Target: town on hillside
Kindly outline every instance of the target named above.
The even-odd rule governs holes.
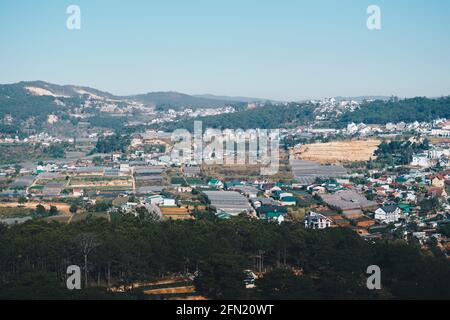
[[[202,163],[182,163],[170,156],[174,145],[170,132],[147,130],[142,133],[118,134],[111,130],[98,135],[92,134],[85,138],[76,136],[68,138],[43,132],[21,138],[2,133],[0,147],[13,152],[15,148],[38,150],[39,154],[28,156],[31,160],[0,166],[0,222],[10,225],[19,224],[34,219],[71,223],[93,216],[111,221],[123,215],[146,216],[157,221],[187,219],[197,219],[208,216],[224,219],[241,216],[277,223],[294,222],[312,229],[349,228],[366,240],[375,238],[398,239],[420,243],[425,249],[435,245],[447,257],[450,247],[450,205],[448,201],[450,189],[450,120],[439,119],[431,122],[389,123],[383,125],[349,124],[341,129],[318,128],[313,124],[281,130],[282,158],[279,173],[272,177],[261,176],[258,171],[242,165],[221,166]]]

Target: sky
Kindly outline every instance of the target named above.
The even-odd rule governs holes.
[[[120,95],[143,93],[154,91],[175,91],[191,94],[208,94],[254,97],[286,101],[337,96],[394,95],[401,97],[450,95],[450,0],[197,0],[0,0],[0,84],[31,80],[42,80],[59,84],[85,85]],[[69,16],[66,12],[68,5],[78,5],[81,10],[81,30],[69,30],[65,24]],[[369,16],[366,11],[369,5],[377,5],[381,10],[381,30],[368,30],[366,23]]]

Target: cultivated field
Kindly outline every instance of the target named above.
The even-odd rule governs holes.
[[[70,210],[69,212],[70,205],[66,203],[48,202],[29,202],[22,204],[17,203],[19,202],[0,202],[0,207],[5,208],[19,208],[17,207],[28,209],[32,209],[32,210],[36,209],[36,205],[41,205],[45,207],[48,211],[49,210],[51,206],[55,206],[58,210],[60,212],[64,214],[71,215]]]
[[[202,167],[203,176],[208,177],[213,177],[220,180],[227,180],[256,179],[261,178],[261,165],[251,165],[247,163],[242,165],[236,164],[214,165],[203,164]],[[279,165],[277,173],[270,178],[276,181],[294,180],[290,169],[288,156],[288,152],[281,150],[279,152]],[[248,156],[246,160],[248,163]],[[269,166],[263,165],[267,168]],[[273,164],[273,165],[275,169],[275,164]]]
[[[77,177],[72,177],[69,184],[70,188],[87,188],[118,187],[125,187],[129,188],[132,187],[132,177],[129,176],[125,177],[116,177],[94,176],[83,177],[81,176],[75,176]]]
[[[315,161],[324,164],[330,164],[350,162],[368,161],[370,158],[374,159],[374,153],[382,141],[373,139],[374,140],[362,140],[340,141],[325,143],[318,143],[301,146],[292,150],[291,155],[293,159],[308,160]]]

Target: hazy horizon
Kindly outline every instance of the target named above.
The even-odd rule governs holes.
[[[140,92],[133,92],[125,94],[117,94],[114,92],[100,88],[84,84],[72,83],[63,83],[51,82],[46,80],[40,79],[34,80],[21,80],[16,82],[0,83],[0,85],[10,85],[17,84],[21,82],[44,82],[56,85],[63,86],[68,86],[87,87],[111,94],[118,97],[123,96],[123,97],[130,96],[140,95],[150,93],[160,93],[158,92],[166,93],[175,92],[173,93],[186,94],[192,96],[207,96],[209,95],[218,97],[235,98],[243,98],[252,99],[267,100],[285,102],[295,102],[309,100],[319,100],[329,98],[349,98],[372,97],[389,97],[394,96],[403,99],[418,97],[436,98],[450,96],[450,94],[437,96],[422,96],[414,95],[405,97],[392,95],[374,94],[367,94],[347,96],[341,95],[321,97],[308,97],[294,100],[284,99],[272,99],[264,97],[259,97],[244,95],[237,96],[233,95],[226,95],[218,93],[203,92],[203,93],[195,93],[182,92],[174,90],[163,90],[153,91],[149,90]]]

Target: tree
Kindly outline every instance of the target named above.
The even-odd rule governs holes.
[[[97,201],[93,207],[92,206],[92,211],[97,212],[106,212],[112,206],[112,202],[110,201],[105,200],[101,201]]]
[[[91,252],[100,245],[100,243],[97,238],[97,236],[93,233],[81,233],[76,239],[76,243],[84,259],[84,266],[85,284],[85,288],[89,287],[88,286],[88,257]]]
[[[442,225],[440,229],[441,233],[447,237],[450,237],[450,223],[449,223]]]
[[[281,225],[241,218],[213,221],[203,220],[147,222],[131,215],[125,215],[111,222],[104,219],[86,219],[68,224],[50,223],[37,219],[24,224],[8,226],[0,225],[0,297],[29,297],[31,292],[36,292],[36,297],[51,298],[58,296],[56,288],[65,287],[65,267],[72,264],[83,266],[85,279],[83,286],[92,285],[94,277],[97,282],[131,284],[137,281],[158,279],[163,275],[195,274],[194,284],[199,293],[211,299],[350,299],[384,298],[407,299],[427,298],[448,299],[450,295],[450,261],[423,252],[420,247],[399,241],[378,240],[366,241],[348,228],[332,228],[319,231],[305,229],[301,224],[287,222]],[[380,293],[370,293],[366,286],[368,264],[382,267],[382,289]],[[245,270],[256,271],[261,264],[255,262],[255,254],[264,250],[264,265],[255,289],[245,290]],[[83,295],[72,298],[97,298],[96,293],[82,289]],[[67,290],[63,289],[61,297],[67,297]],[[51,285],[46,279],[53,279]]]
[[[123,152],[125,152],[128,147],[130,144],[131,140],[129,136],[124,136],[117,134],[114,135],[105,137],[100,137],[96,145],[96,151],[100,153]]]
[[[245,278],[244,267],[243,262],[241,257],[233,255],[223,255],[217,254],[210,257],[210,259],[204,261],[200,267],[200,274],[194,281],[196,289],[199,292],[214,299],[242,299],[245,295],[245,286],[244,282]]]
[[[450,97],[445,97],[434,99],[418,97],[402,100],[396,99],[392,99],[388,101],[377,100],[363,103],[359,109],[354,111],[349,111],[343,114],[340,120],[342,124],[350,123],[352,122],[357,123],[361,122],[375,124],[385,124],[390,122],[397,123],[402,122],[407,122],[411,123],[415,121],[424,122],[428,122],[435,119],[444,118],[450,118]]]
[[[102,157],[98,156],[95,156],[92,160],[93,164],[97,166],[101,165],[103,164],[103,160]]]
[[[439,200],[437,197],[432,197],[434,198],[424,199],[418,203],[420,204],[419,205],[422,213],[427,213],[432,212],[437,209],[438,209],[440,205]]]
[[[147,210],[147,208],[145,207],[140,207],[136,208],[136,213],[137,213],[140,220],[140,221],[151,222],[156,222],[161,220],[161,218],[156,212]]]
[[[57,207],[54,206],[50,206],[49,214],[50,216],[54,216],[58,215],[59,211],[58,211]]]
[[[47,212],[44,206],[40,204],[39,203],[36,207],[35,211],[35,215],[42,217],[42,216],[46,216]]]
[[[27,198],[23,196],[21,196],[20,198],[19,196],[18,203],[21,204],[25,204],[27,202]]]
[[[15,173],[16,175],[20,173],[20,170],[23,168],[19,165],[17,163],[14,167],[15,169]]]
[[[308,277],[295,275],[292,270],[284,268],[282,269],[275,269],[266,274],[261,278],[256,280],[256,285],[258,292],[258,297],[262,299],[281,299],[285,300],[304,299],[310,299],[317,295],[317,291],[315,290],[313,281]]]
[[[76,214],[76,213],[78,210],[78,206],[74,204],[72,204],[69,209],[69,210],[72,214]]]

